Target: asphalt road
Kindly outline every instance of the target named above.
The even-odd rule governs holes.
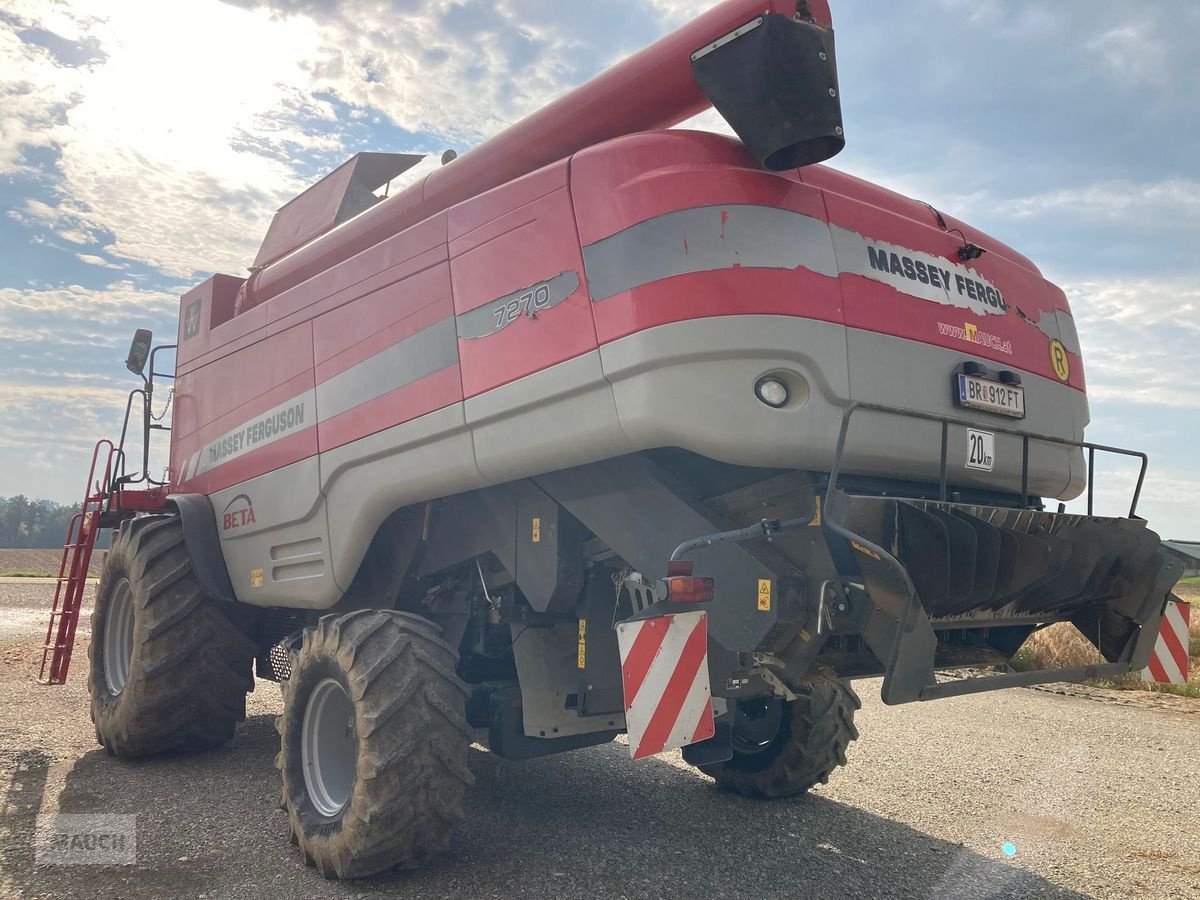
[[[69,685],[50,688],[32,683],[49,587],[23,584],[0,587],[0,895],[40,897],[275,897],[665,898],[1076,897],[1200,898],[1200,704],[1169,697],[1152,705],[1096,691],[1071,694],[1017,690],[897,708],[883,707],[874,681],[857,685],[865,700],[848,768],[806,798],[760,804],[723,793],[672,754],[634,765],[622,743],[527,763],[506,763],[481,750],[472,754],[477,783],[468,800],[468,820],[451,855],[432,868],[360,882],[325,882],[303,864],[289,843],[273,763],[277,741],[272,719],[281,706],[276,686],[260,682],[234,744],[218,752],[122,764],[97,748],[88,716],[85,652],[77,656]],[[61,812],[135,814],[138,865],[125,867],[36,865],[32,843],[36,820]]]

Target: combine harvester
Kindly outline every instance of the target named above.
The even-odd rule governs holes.
[[[418,157],[362,153],[278,211],[247,279],[217,274],[181,298],[168,484],[128,472],[124,441],[99,446],[87,506],[69,543],[42,678],[65,679],[90,544],[100,528],[116,528],[92,619],[90,691],[97,739],[118,758],[217,746],[231,739],[257,675],[284,682],[279,768],[292,837],[327,877],[355,877],[422,862],[444,847],[463,809],[473,728],[486,729],[491,752],[516,760],[606,743],[625,732],[634,759],[682,746],[684,758],[735,792],[764,799],[802,793],[844,763],[858,701],[847,679],[880,676],[887,704],[1139,670],[1148,663],[1178,571],[1132,504],[1128,519],[1093,516],[1089,475],[1098,452],[1145,456],[1083,441],[1089,415],[1078,341],[1065,295],[1018,252],[929,206],[818,165],[844,147],[831,22],[825,0],[731,0],[387,200],[376,194]],[[1034,630],[1072,621],[1107,661],[1086,668],[1013,674],[1005,665]],[[146,379],[129,404],[142,406],[148,444],[156,372],[149,333],[138,332],[128,366]],[[667,129],[713,105],[741,138]],[[1088,491],[1088,515],[1046,509]],[[940,681],[934,672],[959,666],[986,674]]]

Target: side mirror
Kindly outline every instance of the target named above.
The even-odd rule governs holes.
[[[145,368],[150,355],[153,338],[152,331],[144,329],[137,329],[133,338],[126,362],[126,366],[129,371],[140,376],[144,376]]]

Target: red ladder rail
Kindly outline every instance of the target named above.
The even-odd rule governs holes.
[[[66,683],[83,596],[95,541],[100,528],[100,518],[110,494],[114,463],[117,452],[111,440],[99,440],[94,449],[81,511],[72,518],[61,558],[54,599],[47,630],[38,680],[40,684],[54,685]],[[107,447],[103,480],[96,482],[96,471],[104,447]]]

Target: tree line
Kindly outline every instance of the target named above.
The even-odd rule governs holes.
[[[0,497],[0,548],[11,549],[42,548],[61,548],[64,544],[70,519],[79,511],[79,506],[62,505],[46,500],[31,500],[22,495],[10,497]]]

